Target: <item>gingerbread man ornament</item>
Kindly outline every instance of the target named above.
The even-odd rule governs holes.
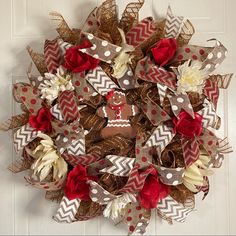
[[[130,122],[129,117],[134,116],[138,114],[139,110],[137,106],[127,104],[127,102],[125,94],[121,91],[112,91],[107,94],[106,99],[108,104],[99,108],[98,108],[97,112],[98,116],[108,118],[108,122],[106,127],[102,129],[101,134],[102,138],[107,138],[113,136],[117,134],[122,134],[124,137],[131,138],[135,137],[135,131],[132,127]]]

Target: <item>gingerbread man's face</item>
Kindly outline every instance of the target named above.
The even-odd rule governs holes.
[[[112,106],[119,106],[127,103],[127,101],[124,93],[116,91],[115,91],[111,97],[107,100],[107,103]]]

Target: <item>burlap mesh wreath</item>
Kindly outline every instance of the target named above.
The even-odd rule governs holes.
[[[53,218],[59,222],[69,223],[79,220],[87,220],[102,214],[116,223],[127,223],[130,235],[134,232],[144,234],[150,220],[151,210],[155,209],[160,217],[168,221],[184,222],[187,216],[195,208],[195,194],[202,192],[205,198],[209,190],[208,176],[212,174],[211,168],[220,167],[225,154],[232,151],[227,140],[216,137],[213,130],[220,128],[220,119],[216,113],[217,102],[219,95],[219,89],[227,89],[233,74],[217,75],[210,74],[224,61],[227,52],[226,48],[217,40],[212,40],[215,45],[211,47],[205,47],[188,44],[195,30],[190,21],[174,15],[169,7],[165,18],[155,20],[151,17],[139,20],[139,11],[145,1],[141,0],[128,4],[119,20],[115,0],[106,0],[92,11],[80,29],[71,29],[61,15],[55,11],[50,14],[59,35],[56,39],[45,41],[43,54],[35,52],[29,47],[27,49],[41,76],[31,75],[32,64],[27,72],[29,82],[13,84],[13,97],[22,109],[22,113],[12,117],[1,125],[1,130],[14,130],[14,144],[16,151],[21,153],[22,158],[8,168],[15,173],[28,170],[29,174],[25,178],[29,184],[46,191],[46,198],[60,202],[60,206]]]

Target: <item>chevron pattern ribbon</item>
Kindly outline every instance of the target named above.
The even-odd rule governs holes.
[[[58,43],[60,50],[61,56],[63,57],[66,53],[66,52],[69,48],[73,46],[72,44],[66,42],[61,39],[58,39],[57,43]]]
[[[60,52],[60,48],[58,44],[58,40],[56,39],[54,40],[45,40],[44,49],[44,51],[45,61],[49,72],[52,73],[56,72],[56,71],[59,66],[59,64],[61,56]]]
[[[110,193],[102,187],[97,183],[91,180],[87,182],[90,184],[90,197],[92,201],[98,203],[102,205],[106,205],[109,202],[117,198],[119,196],[116,196]]]
[[[66,197],[64,196],[60,204],[59,208],[56,213],[53,217],[54,220],[60,223],[71,223],[75,221],[75,216],[79,208],[81,200],[79,199],[70,200]]]
[[[199,157],[200,153],[199,144],[196,139],[182,139],[181,141],[183,153],[185,163],[186,167],[187,167],[193,164]]]
[[[167,10],[166,21],[164,31],[164,37],[169,38],[177,38],[179,34],[180,34],[184,19],[182,16],[174,16],[172,13],[172,9],[171,11],[170,5]]]
[[[52,115],[58,120],[63,121],[64,120],[60,110],[59,107],[59,105],[57,104],[53,106],[50,110]]]
[[[90,33],[83,32],[83,33],[87,39],[91,42],[93,46],[91,48],[81,49],[82,52],[87,54],[95,58],[108,63],[111,63],[114,58],[118,55],[122,48],[113,44],[112,44],[105,40],[103,40],[97,37]]]
[[[160,100],[160,104],[162,105],[166,95],[168,87],[166,85],[160,84],[158,82],[157,86]]]
[[[187,217],[189,213],[193,211],[193,209],[189,208],[185,208],[183,204],[176,202],[172,197],[168,196],[160,201],[157,208],[167,217],[171,218],[171,219],[181,223],[185,222],[186,218]]]
[[[174,90],[176,89],[176,76],[174,72],[169,72],[162,68],[158,68],[152,61],[149,57],[146,57],[141,60],[138,63],[135,70],[135,75],[139,78],[143,80],[148,81],[154,83],[159,83],[166,86],[171,89]]]
[[[217,121],[217,117],[216,112],[213,106],[213,104],[206,99],[205,100],[205,107],[199,111],[198,110],[198,114],[200,114],[203,118],[203,125],[205,128],[210,127],[215,127],[216,121]]]
[[[173,138],[175,134],[174,133],[173,128],[169,127],[164,124],[160,124],[154,131],[150,137],[147,141],[144,147],[150,147],[155,146],[157,151],[159,155],[160,157],[160,155],[165,148],[170,142]]]
[[[96,161],[91,164],[90,163],[87,167],[87,171],[88,175],[93,176],[93,175],[97,175],[101,174],[100,171],[107,167],[111,166],[111,162],[107,159],[106,158],[102,158],[102,159]]]
[[[19,152],[25,146],[30,142],[36,138],[39,133],[41,133],[41,131],[36,131],[28,124],[26,124],[16,131],[13,136],[14,145],[16,152]]]
[[[59,104],[60,110],[62,114],[63,118],[66,122],[70,122],[78,119],[79,117],[79,113],[74,92],[75,91],[64,91],[60,94],[59,99]]]
[[[154,24],[153,19],[150,17],[148,17],[139,22],[139,23],[132,28],[131,29],[126,35],[127,42],[128,44],[133,46],[136,47],[143,43],[143,42],[149,38],[155,33],[157,29]]]
[[[179,94],[175,95],[169,95],[168,97],[170,101],[172,110],[175,116],[177,117],[182,110],[184,110],[190,115],[191,115],[193,119],[195,117],[194,114],[193,108],[190,102],[189,98],[187,94]]]
[[[68,154],[75,156],[82,155],[86,154],[85,153],[85,137],[81,137],[83,138],[80,138],[76,140],[72,141],[71,146],[70,144],[67,148]]]
[[[204,86],[203,92],[212,102],[214,105],[216,109],[217,105],[217,104],[219,96],[219,90],[218,86],[217,81],[213,81],[209,79],[207,79],[205,83],[205,88]]]
[[[132,170],[129,176],[129,178],[126,184],[121,190],[121,192],[126,192],[135,193],[141,190],[142,189],[146,179],[149,174],[153,171],[153,167],[150,166],[150,167],[145,170],[141,172],[138,171],[139,167],[139,165],[136,165]]]
[[[101,158],[94,154],[89,154],[77,156],[71,155],[69,154],[65,151],[62,155],[62,156],[70,165],[75,166],[79,164],[85,165],[86,166],[91,164],[95,162]]]
[[[105,95],[110,91],[114,89],[118,89],[118,87],[106,74],[102,69],[101,67],[97,67],[96,69],[92,70],[89,71],[86,77],[87,81],[92,85],[97,92],[103,96]]]
[[[123,156],[109,155],[105,157],[113,164],[113,166],[104,168],[105,169],[100,170],[100,172],[104,172],[112,174],[116,176],[129,176],[129,174],[133,168],[135,160],[134,158],[122,157]]]

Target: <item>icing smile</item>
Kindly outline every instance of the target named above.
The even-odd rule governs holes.
[[[118,105],[119,105],[123,102],[119,101],[121,102],[115,102],[114,100],[113,104]]]

